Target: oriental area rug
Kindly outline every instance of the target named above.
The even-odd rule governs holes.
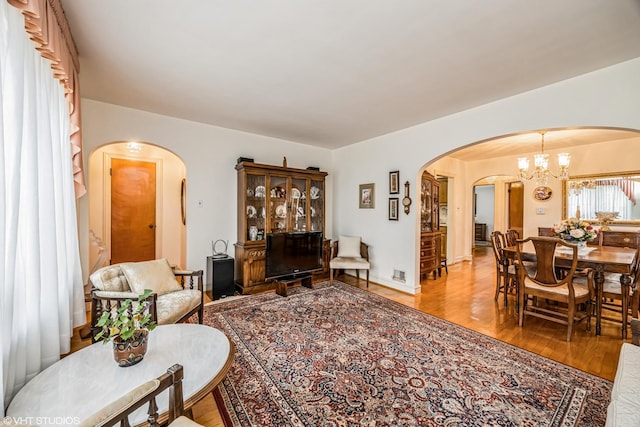
[[[227,425],[236,426],[603,426],[613,383],[482,335],[360,289],[335,281],[331,287],[327,282],[312,285],[314,289],[292,288],[288,298],[269,293],[206,306],[204,323],[223,330],[234,343],[236,351],[233,366],[219,387],[216,399],[228,412]]]

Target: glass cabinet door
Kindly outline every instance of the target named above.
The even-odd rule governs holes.
[[[280,233],[288,231],[287,222],[288,218],[287,201],[287,177],[281,177],[271,175],[269,181],[268,206],[268,226],[271,228],[266,232],[275,233]]]
[[[432,231],[432,216],[433,212],[432,199],[432,193],[433,189],[431,180],[426,179],[422,179],[421,198],[421,231],[429,232]]]
[[[296,232],[305,231],[307,230],[307,218],[308,214],[306,193],[307,191],[307,179],[292,179],[290,195],[290,199],[289,200],[291,208],[292,231]]]
[[[247,174],[246,185],[246,219],[246,239],[254,241],[257,240],[263,240],[265,235],[266,211],[266,200],[265,175],[259,175]]]
[[[325,197],[324,190],[324,181],[315,181],[311,180],[309,191],[306,196],[309,204],[309,214],[310,218],[309,231],[323,231],[324,227],[324,201]]]

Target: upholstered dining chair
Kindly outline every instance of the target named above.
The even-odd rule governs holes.
[[[176,364],[169,368],[166,372],[155,379],[149,381],[127,392],[117,400],[108,404],[101,410],[84,420],[80,421],[80,427],[101,427],[130,425],[129,417],[138,409],[147,406],[148,422],[149,427],[157,427],[161,425],[158,421],[160,416],[156,400],[160,394],[169,389],[168,421],[162,424],[168,427],[193,427],[202,426],[183,415],[184,409],[184,404],[182,388],[182,382],[184,375],[182,365]]]
[[[500,291],[504,293],[504,305],[506,306],[508,302],[507,295],[510,290],[515,292],[517,279],[515,265],[506,258],[503,250],[505,237],[501,231],[493,231],[490,235],[490,240],[494,256],[496,271],[496,286],[494,299],[498,301]],[[505,268],[506,270],[506,278],[505,275]]]
[[[515,246],[518,239],[520,239],[520,235],[518,231],[515,229],[507,229],[504,235],[504,241],[506,246]]]
[[[586,275],[586,284],[574,283],[574,274],[576,270],[578,257],[578,247],[554,237],[530,237],[523,240],[518,240],[516,245],[518,262],[521,266],[523,262],[523,246],[527,244],[533,244],[536,257],[536,269],[518,268],[519,318],[519,326],[523,327],[525,315],[530,315],[562,324],[567,325],[567,341],[571,341],[574,322],[587,319],[586,329],[590,330],[591,305],[594,294],[593,270],[585,269],[581,272]],[[564,248],[571,257],[572,264],[570,268],[562,272],[561,278],[558,277],[558,271],[555,266],[556,248]],[[554,305],[547,302],[564,303],[565,307],[561,304]],[[578,311],[582,305],[584,310]],[[530,305],[530,298],[534,299]]]
[[[360,237],[348,236],[340,236],[338,241],[333,242],[331,251],[330,270],[330,282],[332,285],[335,270],[345,270],[350,269],[355,270],[358,282],[360,280],[359,271],[366,270],[366,286],[369,287],[369,272],[370,268],[369,255],[369,247],[366,243],[362,242]]]
[[[608,231],[602,231],[599,235],[599,245],[605,246],[636,248],[636,262],[633,267],[630,279],[630,285],[627,291],[626,299],[623,295],[621,280],[621,274],[604,272],[604,281],[601,293],[600,315],[602,319],[617,322],[626,325],[629,321],[629,317],[633,318],[637,316],[639,303],[639,293],[637,289],[638,280],[640,279],[640,233],[632,232]],[[586,279],[579,277],[574,279],[574,283],[579,283],[584,284]]]

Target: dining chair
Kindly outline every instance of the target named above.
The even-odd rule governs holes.
[[[194,427],[202,426],[183,415],[184,409],[182,382],[184,377],[183,368],[180,364],[175,364],[160,376],[136,387],[135,389],[127,391],[118,399],[105,405],[102,409],[81,422],[80,427],[130,426],[129,417],[140,408],[147,407],[147,426],[152,427],[160,427],[157,399],[166,397],[168,390],[168,420],[162,424],[168,427]]]
[[[631,272],[630,283],[625,299],[623,296],[622,285],[621,283],[622,275],[617,273],[604,273],[604,281],[602,286],[601,295],[600,315],[601,319],[617,322],[626,325],[629,321],[629,316],[636,317],[638,312],[639,301],[637,287],[638,281],[640,277],[640,233],[632,232],[608,231],[602,231],[599,236],[599,242],[601,246],[627,247],[636,249],[636,260]],[[584,284],[586,279],[581,277],[573,279],[575,283]]]
[[[586,277],[586,284],[574,283],[574,274],[576,270],[578,258],[578,249],[576,245],[569,244],[556,237],[531,237],[518,241],[516,246],[518,263],[522,264],[523,258],[523,247],[528,244],[532,244],[535,251],[537,269],[518,268],[519,326],[523,327],[525,315],[528,315],[567,325],[567,333],[566,340],[571,342],[574,322],[587,319],[586,329],[590,331],[591,306],[594,294],[593,270],[589,269],[582,270]],[[571,267],[559,276],[555,265],[556,249],[567,251],[572,261]],[[557,302],[557,305],[550,302]]]
[[[505,255],[503,250],[505,242],[505,237],[501,231],[493,231],[490,235],[490,240],[494,256],[496,269],[496,286],[494,299],[498,301],[500,291],[504,293],[504,305],[507,306],[508,302],[507,295],[509,291],[516,291],[516,279],[517,279],[515,266]],[[505,268],[506,270],[506,279],[505,276]]]
[[[515,229],[507,229],[504,235],[505,241],[505,245],[508,246],[515,246],[518,239],[520,239],[520,235],[518,231]]]

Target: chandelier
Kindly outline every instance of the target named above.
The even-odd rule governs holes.
[[[535,169],[529,174],[529,170],[530,163],[528,157],[522,157],[518,158],[519,178],[529,180],[533,179],[540,186],[546,186],[549,176],[562,180],[567,180],[569,176],[568,170],[570,162],[570,155],[567,153],[558,153],[558,162],[560,169],[558,173],[556,174],[550,171],[548,167],[549,159],[549,155],[544,153],[544,132],[540,132],[541,136],[541,153],[534,155],[534,163]]]
[[[596,189],[596,184],[595,180],[570,180],[568,186],[569,194],[575,196],[580,196],[583,189]]]

